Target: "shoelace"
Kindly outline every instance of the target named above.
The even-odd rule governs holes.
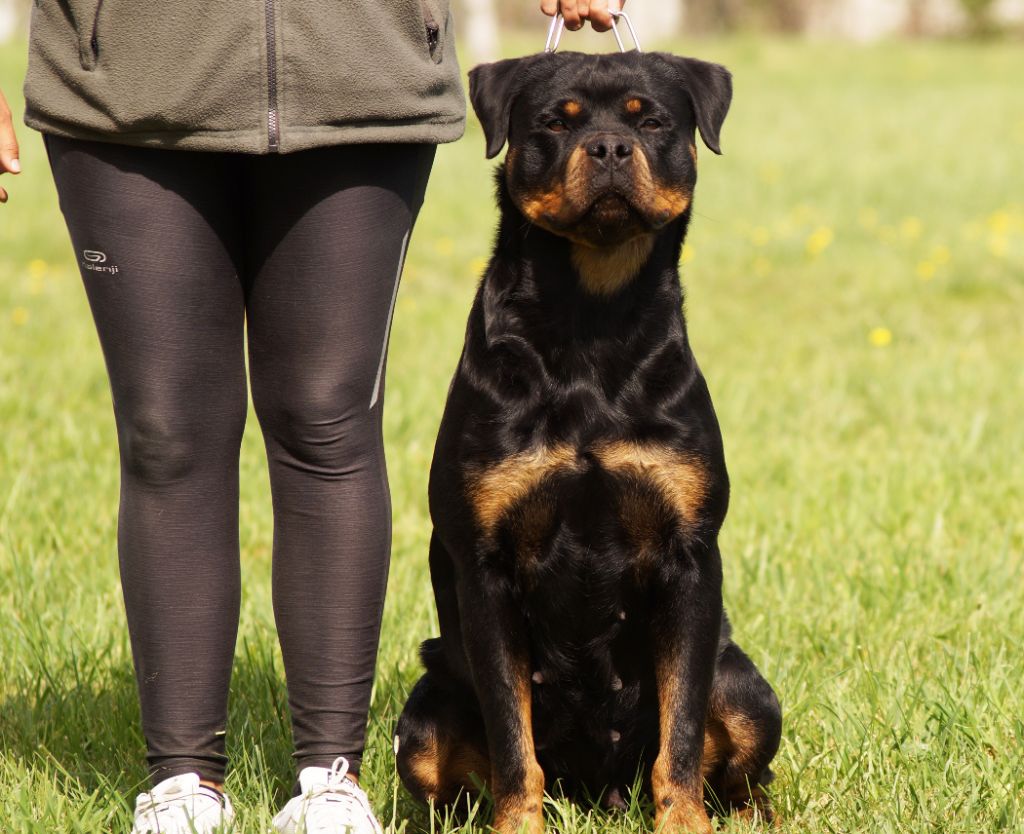
[[[354,783],[346,777],[349,770],[348,760],[344,757],[338,757],[332,764],[326,783],[315,787],[307,794],[303,818],[306,834],[341,834],[337,830],[337,819],[334,813],[337,804],[341,804],[343,812],[350,818],[360,815],[373,818],[365,793]],[[355,826],[349,825],[345,829],[349,831]],[[318,799],[322,799],[323,803],[313,803]],[[331,808],[328,803],[334,804],[335,808]]]

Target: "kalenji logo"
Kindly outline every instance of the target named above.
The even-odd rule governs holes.
[[[107,255],[100,251],[86,249],[82,251],[84,260],[82,264],[83,268],[95,272],[104,272],[113,275],[119,273],[119,269],[116,265],[102,266],[107,260]]]

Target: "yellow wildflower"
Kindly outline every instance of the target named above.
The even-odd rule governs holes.
[[[488,259],[482,257],[478,257],[471,260],[469,264],[469,271],[474,276],[481,276],[488,265]]]
[[[681,253],[680,263],[685,265],[691,261],[695,254],[695,249],[689,244],[687,243],[683,245]]]
[[[880,348],[889,346],[892,342],[893,338],[892,332],[888,328],[879,326],[872,329],[869,333],[868,338],[870,343],[874,346]]]
[[[1005,210],[998,210],[989,215],[986,222],[989,229],[996,235],[1004,235],[1010,230],[1011,222],[1011,217],[1009,212]]]
[[[435,242],[435,251],[442,256],[450,256],[454,250],[454,242],[451,238],[445,237],[440,237]]]
[[[934,248],[932,253],[931,260],[937,265],[945,265],[951,260],[951,252],[948,246],[940,245]]]
[[[1003,258],[1008,254],[1009,246],[1009,242],[1007,237],[995,234],[989,237],[988,248],[990,253],[997,258]]]
[[[920,237],[923,229],[923,223],[919,218],[911,216],[903,219],[900,225],[900,235],[906,240],[915,240]]]
[[[11,317],[11,321],[14,326],[22,326],[27,323],[29,317],[29,313],[27,309],[23,307],[17,307],[12,310]]]
[[[40,279],[44,277],[48,270],[48,264],[43,259],[34,259],[29,262],[28,267],[29,274],[32,279]]]
[[[771,233],[769,229],[763,226],[756,226],[751,233],[751,240],[754,245],[760,247],[766,245],[771,239]]]
[[[936,264],[931,261],[926,260],[918,263],[916,273],[918,278],[925,281],[930,280],[935,277],[937,269]]]
[[[828,227],[822,226],[815,230],[808,238],[806,242],[806,249],[809,255],[814,256],[818,256],[828,248],[832,243],[834,239],[834,233],[832,229]]]

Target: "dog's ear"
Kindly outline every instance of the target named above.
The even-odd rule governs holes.
[[[691,101],[701,136],[708,148],[717,154],[721,154],[720,141],[720,132],[732,101],[732,75],[724,66],[691,58],[684,58],[666,54],[661,55],[670,64]]]
[[[507,138],[511,111],[514,100],[522,88],[525,75],[524,69],[531,63],[534,55],[523,58],[509,59],[477,66],[469,72],[470,99],[474,110],[484,130],[486,141],[486,155],[489,160],[500,152]]]

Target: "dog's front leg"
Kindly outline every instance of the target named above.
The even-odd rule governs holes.
[[[652,625],[659,707],[659,751],[652,770],[651,782],[656,811],[655,830],[661,834],[711,834],[712,828],[704,806],[702,764],[706,721],[722,617],[721,568],[717,547],[710,547],[664,564],[654,601]]]
[[[501,834],[540,834],[543,830],[542,811],[544,776],[536,757],[532,728],[530,659],[524,618],[511,596],[511,590],[504,578],[484,573],[478,567],[475,576],[460,578],[457,585],[463,639],[485,726],[490,758],[491,788],[495,810],[493,826]]]

